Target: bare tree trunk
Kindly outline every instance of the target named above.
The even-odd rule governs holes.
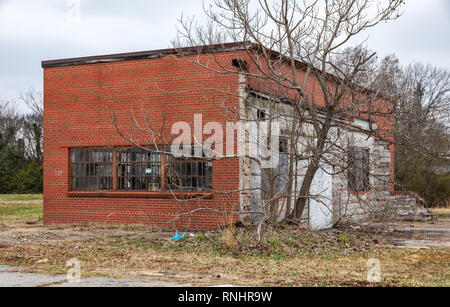
[[[346,120],[359,113],[367,114],[367,103],[366,90],[360,87],[364,82],[375,78],[369,67],[375,55],[358,48],[353,52],[344,47],[366,29],[371,28],[380,23],[398,18],[402,0],[390,0],[378,3],[368,0],[309,2],[295,0],[265,1],[215,0],[204,10],[209,22],[207,26],[197,26],[194,19],[181,18],[179,35],[174,43],[176,47],[214,44],[228,41],[245,42],[245,62],[249,63],[245,71],[232,69],[221,65],[219,70],[198,61],[193,61],[202,67],[221,73],[240,73],[254,80],[254,84],[246,84],[250,89],[270,95],[273,101],[287,101],[294,109],[292,113],[280,114],[295,125],[292,137],[296,146],[299,139],[311,137],[315,141],[308,149],[309,153],[292,153],[287,176],[289,198],[286,204],[286,218],[293,220],[301,219],[306,203],[311,196],[310,189],[315,175],[322,163],[335,163],[326,160],[323,156],[332,150],[343,153],[348,148],[328,142],[331,127],[342,124],[332,120],[336,114]],[[297,165],[300,160],[310,160],[299,194],[297,194]],[[269,185],[270,199],[265,212],[273,216],[277,211],[279,196],[274,195],[274,185],[272,181]],[[314,130],[314,135],[305,134],[295,129],[304,124],[310,125]]]
[[[299,195],[296,201],[295,207],[293,212],[289,217],[289,219],[294,220],[299,220],[302,218],[305,207],[309,197],[311,185],[316,173],[320,166],[320,162],[326,142],[330,128],[331,120],[333,116],[333,110],[329,110],[329,113],[326,118],[317,141],[317,146],[313,155],[311,162],[308,167],[307,171],[303,180]]]
[[[295,208],[292,215],[291,214],[290,219],[300,220],[302,218],[305,206],[306,206],[306,202],[308,201],[309,197],[308,197],[311,185],[315,175],[318,169],[318,166],[312,165],[308,168],[308,169],[301,187],[299,196],[296,201]]]

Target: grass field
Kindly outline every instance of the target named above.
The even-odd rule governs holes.
[[[445,217],[450,218],[450,208],[435,208],[431,210],[434,216],[438,217]]]
[[[6,195],[0,194],[0,203],[2,202],[21,201],[25,202],[26,201],[42,201],[43,199],[43,195],[41,194],[12,194]]]
[[[64,226],[47,227],[42,224],[42,207],[41,196],[0,196],[0,209],[4,222],[0,230],[0,265],[20,266],[31,272],[62,274],[67,273],[66,260],[76,258],[82,262],[82,277],[98,276],[123,277],[141,279],[164,280],[201,286],[219,284],[229,284],[247,286],[374,286],[367,282],[368,259],[375,258],[381,261],[382,282],[378,286],[450,286],[450,250],[446,248],[423,250],[398,249],[391,246],[378,234],[335,230],[316,232],[287,228],[276,228],[266,233],[266,239],[262,245],[251,247],[255,238],[244,231],[235,235],[239,243],[235,248],[222,233],[208,233],[208,238],[217,243],[211,243],[203,234],[197,233],[195,237],[176,243],[170,241],[171,233],[156,233],[146,227],[116,226]],[[36,264],[40,259],[49,259],[45,264]]]
[[[362,253],[356,252],[346,255],[339,252],[310,255],[294,255],[264,254],[251,256],[218,248],[197,248],[175,245],[164,247],[153,242],[140,239],[128,239],[118,240],[110,237],[106,239],[93,239],[85,241],[43,242],[38,243],[4,244],[0,258],[0,263],[26,267],[32,272],[40,272],[54,274],[63,274],[67,273],[66,260],[73,258],[81,260],[83,277],[98,276],[150,279],[157,279],[182,283],[190,283],[198,286],[216,284],[230,284],[246,286],[371,286],[367,281],[367,262],[371,257],[381,261],[382,281],[378,286],[449,286],[449,274],[448,267],[449,253],[444,250],[402,250],[383,248]],[[49,259],[46,264],[35,264],[38,259]],[[75,249],[74,245],[81,245],[80,249]]]
[[[17,223],[32,222],[38,222],[42,220],[43,215],[42,194],[29,194],[21,195],[14,194],[10,195],[0,195],[0,224],[8,225],[9,224],[13,225]]]

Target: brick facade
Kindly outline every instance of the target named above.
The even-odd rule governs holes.
[[[143,114],[151,121],[152,129],[159,129],[163,123],[170,128],[164,132],[169,140],[171,124],[180,121],[192,123],[195,113],[202,113],[204,122],[218,122],[235,121],[231,112],[225,110],[237,107],[238,101],[236,97],[221,94],[217,91],[238,92],[238,78],[236,74],[218,74],[196,65],[186,58],[168,55],[156,58],[84,65],[53,66],[43,63],[44,69],[44,220],[45,224],[99,223],[122,224],[141,224],[160,227],[215,228],[225,223],[226,217],[221,214],[209,211],[200,211],[192,217],[187,216],[174,220],[175,216],[195,209],[207,207],[219,211],[228,210],[238,204],[239,195],[215,194],[199,201],[173,200],[170,195],[143,193],[70,193],[70,165],[69,154],[70,148],[126,146],[132,144],[118,134],[113,124],[111,113],[116,115],[119,128],[142,145],[152,145],[153,141],[149,133],[131,131],[133,114],[142,127],[147,123]],[[226,159],[213,162],[213,190],[230,191],[239,189],[238,159]],[[214,56],[210,54],[201,55],[200,61],[218,62],[229,67],[236,52],[225,52]],[[222,109],[218,111],[216,103],[221,105]]]
[[[242,98],[249,88],[264,92],[270,85],[253,76],[248,78],[226,70],[236,71],[232,64],[234,59],[244,59],[252,63],[245,51],[237,45],[232,44],[213,53],[186,52],[183,56],[175,55],[173,49],[130,54],[51,61],[44,62],[44,224],[100,223],[117,224],[139,224],[163,228],[191,228],[214,229],[230,222],[230,216],[220,213],[241,207],[253,209],[255,199],[260,203],[261,196],[250,193],[238,193],[239,189],[261,188],[260,179],[249,163],[237,158],[229,158],[213,161],[212,169],[213,193],[196,193],[197,199],[189,198],[190,194],[176,195],[176,200],[170,192],[135,192],[97,191],[83,192],[71,190],[70,148],[117,147],[138,145],[169,144],[175,136],[170,133],[173,123],[185,122],[193,126],[194,115],[202,114],[203,123],[216,122],[225,127],[227,122],[236,122],[244,107]],[[380,145],[372,138],[370,148],[381,155],[378,175],[384,178],[384,191],[392,190],[393,168],[393,146]],[[346,182],[337,177],[330,179],[330,196],[333,200],[335,216],[341,217],[341,209],[345,206],[341,196],[345,193]],[[299,162],[295,190],[299,189],[306,166]],[[314,93],[319,90],[315,81],[308,80],[307,90]],[[150,134],[148,127],[163,134],[163,140]],[[391,122],[379,120],[378,125],[390,126]],[[310,207],[306,206],[305,215],[309,215]],[[195,215],[184,215],[196,209]],[[210,69],[197,65],[196,60]],[[299,69],[299,79],[305,72]],[[322,106],[323,102],[318,98],[317,105]],[[238,219],[235,215],[231,221]],[[203,140],[210,136],[204,135]]]

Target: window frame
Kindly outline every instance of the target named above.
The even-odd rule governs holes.
[[[161,189],[157,191],[133,190],[123,190],[119,189],[118,167],[120,163],[117,159],[118,150],[132,148],[138,148],[155,147],[153,146],[93,146],[91,147],[85,146],[83,147],[68,147],[69,180],[68,191],[69,197],[123,197],[130,197],[171,198],[174,196],[180,196],[193,197],[198,195],[207,198],[211,198],[213,194],[211,190],[203,188],[201,191],[184,190],[173,190],[167,189],[167,180],[166,175],[168,158],[167,160],[167,153],[159,145],[160,163],[161,170],[160,175],[160,181]],[[73,188],[73,171],[72,150],[96,150],[94,149],[103,150],[112,150],[113,162],[112,160],[113,174],[113,185],[112,189],[106,190],[77,190]],[[213,159],[203,158],[205,163],[211,163],[210,186],[213,187]],[[193,161],[200,158],[187,158]]]
[[[70,191],[112,191],[114,188],[114,160],[112,156],[111,161],[91,161],[91,150],[100,150],[105,152],[110,151],[113,155],[113,147],[92,147],[88,148],[83,147],[79,148],[69,148],[69,162],[70,184]],[[84,183],[85,189],[83,190],[77,190],[73,188],[74,180],[74,175],[73,170],[74,165],[88,165],[91,164],[102,164],[103,166],[107,164],[112,164],[112,176],[104,176],[103,178],[111,178],[112,180],[111,185],[113,189],[103,189],[99,190],[100,180],[98,179],[102,178],[100,175],[95,176],[88,176],[86,172],[84,176],[77,176],[76,179],[85,179],[85,185]],[[73,151],[71,150],[82,151],[87,150],[89,153],[89,161],[77,161],[73,162],[72,159]],[[87,180],[90,178],[97,178],[97,189],[93,190],[87,189],[88,185]]]
[[[175,157],[166,154],[164,164],[165,172],[165,186],[170,187],[171,185],[170,180],[178,175],[171,176],[171,172],[177,172],[177,167],[173,168],[174,165],[178,167],[178,172],[180,173],[178,176],[182,183],[185,179],[190,182],[190,185],[181,185],[181,189],[173,188],[169,188],[168,191],[173,192],[202,192],[207,191],[211,192],[213,186],[212,182],[213,178],[212,164],[213,160],[205,157],[199,158],[194,156],[195,152],[195,144],[191,149],[192,151],[189,157]],[[198,184],[203,181],[201,191],[192,190],[198,188]],[[191,172],[190,176],[186,175],[187,172]],[[209,168],[211,172],[204,171]],[[192,176],[192,172],[197,173]],[[194,182],[196,183],[194,187]]]
[[[162,181],[163,175],[162,168],[166,166],[161,160],[164,156],[162,151],[157,147],[144,146],[140,147],[133,146],[131,147],[118,147],[113,150],[116,160],[113,166],[113,177],[115,177],[117,181],[114,187],[116,191],[129,192],[162,192],[164,188]],[[144,180],[144,184],[147,189],[142,189],[124,188],[123,185],[127,179],[131,185],[138,185],[138,177],[142,186],[142,180]],[[159,187],[155,190],[148,190],[149,184],[154,185],[156,179],[156,185],[158,176],[159,176]],[[134,173],[131,174],[127,171],[123,173],[122,167],[134,169]],[[152,170],[152,175],[150,176],[146,176],[146,171],[149,165]],[[131,156],[129,160],[122,161],[121,156],[123,154]],[[158,156],[156,160],[152,157],[148,157],[147,154]],[[156,175],[153,174],[154,169],[158,170]],[[141,160],[137,159],[138,155],[141,155]],[[135,159],[130,159],[134,156]],[[144,154],[145,159],[142,158]]]

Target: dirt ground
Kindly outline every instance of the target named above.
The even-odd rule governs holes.
[[[0,222],[0,242],[7,243],[44,242],[51,241],[55,242],[64,241],[84,241],[92,239],[107,240],[113,237],[118,237],[129,240],[145,239],[148,240],[162,240],[170,242],[174,233],[166,231],[159,231],[143,226],[103,225],[68,225],[44,226],[40,218],[36,221],[34,217],[25,216],[30,220],[18,219],[14,217],[3,223]],[[429,241],[428,246],[443,247],[450,247],[446,244],[450,242],[450,209],[439,209],[440,214],[436,216],[434,222],[394,222],[382,224],[376,223],[353,227],[349,228],[353,231],[357,232],[370,233],[385,238],[390,245],[399,246],[408,246],[405,241],[414,240],[422,240]],[[28,201],[0,201],[0,205],[16,206],[25,205],[32,207],[42,205],[42,200],[32,200]]]
[[[55,275],[67,273],[66,260],[78,258],[82,263],[83,278],[102,277],[160,281],[197,286],[206,286],[227,284],[249,286],[443,286],[450,286],[450,250],[449,246],[450,216],[442,215],[434,223],[394,223],[386,225],[372,225],[316,232],[290,228],[276,228],[267,233],[265,243],[258,247],[253,246],[252,237],[242,230],[237,230],[235,247],[224,240],[223,233],[193,234],[188,233],[185,240],[176,243],[171,240],[172,232],[158,232],[146,227],[132,226],[110,226],[77,225],[44,226],[36,208],[42,205],[37,201],[18,201],[17,206],[28,205],[16,213],[13,201],[7,203],[9,216],[4,217],[0,230],[0,264],[23,268],[27,272]],[[378,284],[367,283],[367,261],[372,258],[380,259],[384,279]]]

